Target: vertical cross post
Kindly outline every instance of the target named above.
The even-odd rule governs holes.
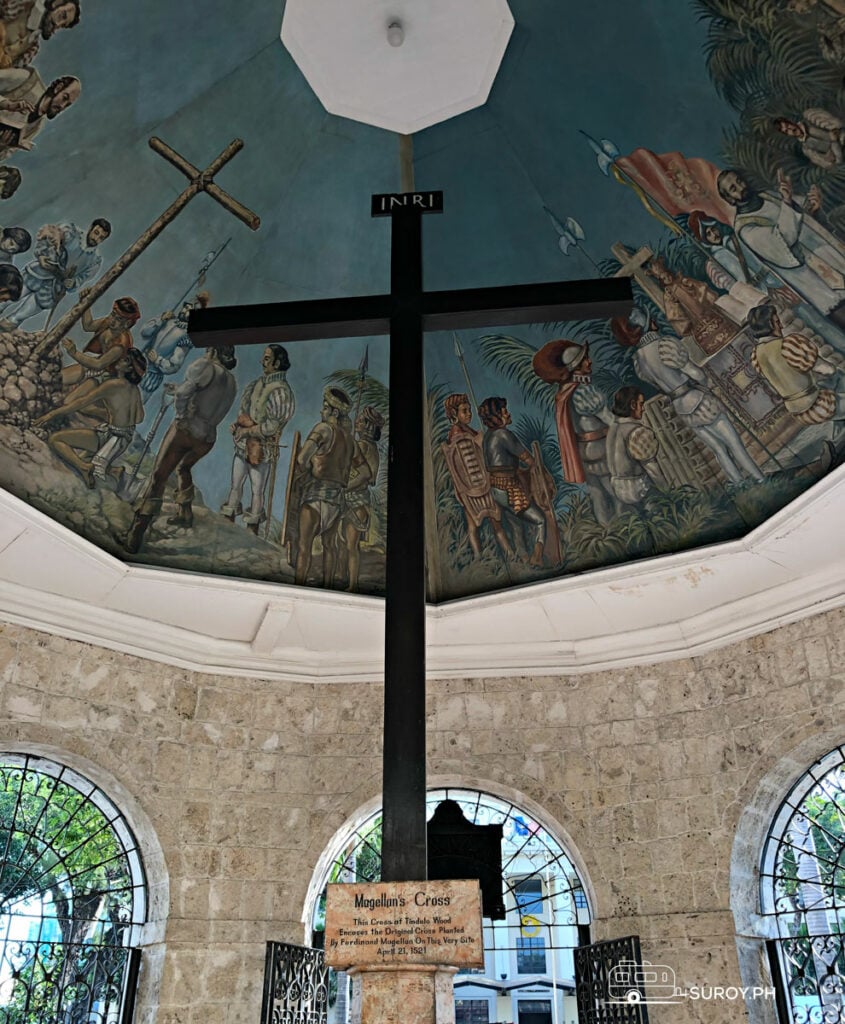
[[[422,292],[422,232],[420,208],[404,205],[392,212],[391,290],[395,304],[390,329],[388,504],[386,586],[382,857],[382,879],[388,882],[426,879],[425,596],[425,556],[423,446],[424,404]]]

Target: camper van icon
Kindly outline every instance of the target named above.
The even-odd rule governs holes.
[[[681,1001],[676,997],[681,994],[677,989],[674,969],[667,965],[652,964],[647,961],[641,962],[623,960],[610,969],[608,976],[608,990],[611,998],[607,1001],[611,1004],[673,1004]]]

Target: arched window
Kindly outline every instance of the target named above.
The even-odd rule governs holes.
[[[137,970],[137,960],[133,953],[146,913],[146,889],[143,869],[134,836],[121,814],[101,790],[69,768],[43,758],[16,754],[0,754],[0,1024],[116,1024],[123,1020]]]
[[[845,1020],[845,824],[845,748],[840,746],[815,763],[793,786],[778,811],[767,836],[762,857],[760,898],[762,913],[773,919],[775,937],[770,941],[771,965],[784,997],[780,1007],[786,1023],[809,1024]]]
[[[589,907],[584,887],[574,865],[558,841],[531,814],[509,802],[475,790],[451,788],[428,791],[427,800],[428,818],[443,799],[455,800],[471,824],[503,824],[502,857],[506,919],[483,921],[485,967],[459,973],[454,980],[456,1024],[482,1024],[503,1019],[526,1024],[572,1024],[576,1021],[573,947],[589,942]],[[359,824],[338,837],[312,888],[317,895],[312,917],[313,942],[318,946],[325,921],[325,887],[328,882],[378,882],[381,869],[381,811],[376,811]],[[345,1024],[348,1019],[348,995],[345,976],[339,975],[330,981],[330,1024]]]

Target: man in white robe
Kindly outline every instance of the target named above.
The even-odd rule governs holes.
[[[790,180],[781,174],[778,181],[779,197],[766,193],[756,193],[737,170],[725,170],[718,176],[718,190],[723,199],[735,208],[734,229],[742,242],[753,253],[785,283],[839,327],[845,327],[845,256],[839,243],[812,215],[821,208],[821,195],[817,187],[813,186],[806,197],[794,197]]]

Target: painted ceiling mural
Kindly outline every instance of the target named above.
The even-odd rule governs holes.
[[[547,0],[511,0],[516,27],[488,105],[414,136],[416,185],[445,192],[445,213],[424,222],[426,286],[448,288],[619,275],[633,276],[636,305],[628,318],[427,336],[430,594],[439,601],[740,537],[826,474],[841,459],[845,353],[845,1],[835,0],[595,0],[589,5]],[[380,594],[383,589],[388,425],[386,338],[373,338],[213,351],[194,350],[185,329],[191,307],[384,292],[389,274],[389,224],[369,217],[369,194],[399,189],[398,139],[389,133],[326,114],[278,39],[280,5],[206,0],[201,8],[152,0],[116,5],[100,0],[0,0],[0,485],[126,562]],[[190,177],[220,155],[216,195],[182,196]]]

